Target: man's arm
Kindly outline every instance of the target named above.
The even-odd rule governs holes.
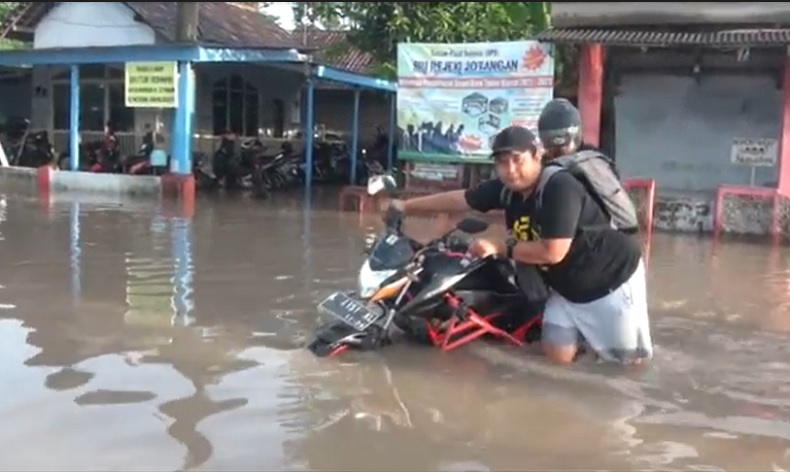
[[[513,248],[513,259],[530,264],[553,265],[562,261],[568,253],[577,230],[584,197],[586,191],[581,183],[573,176],[566,172],[557,172],[548,182],[542,192],[541,214],[539,215],[541,239],[537,241],[519,243]]]
[[[489,180],[471,189],[451,191],[402,201],[404,213],[435,212],[460,212],[472,210],[486,212],[500,207],[500,196],[502,185],[498,180]]]
[[[455,190],[422,197],[418,197],[403,201],[403,209],[404,213],[439,212],[460,212],[469,210],[465,197],[465,190]]]

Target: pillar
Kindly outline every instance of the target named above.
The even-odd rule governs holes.
[[[786,55],[783,75],[783,93],[781,126],[779,132],[779,153],[777,167],[778,192],[783,196],[790,197],[790,55]],[[790,47],[788,50],[790,54]]]
[[[175,110],[172,136],[173,142],[171,143],[172,149],[171,172],[176,174],[185,175],[192,173],[192,145],[195,105],[195,99],[194,74],[191,63],[185,61],[178,63],[178,73],[177,106]]]
[[[306,83],[305,100],[304,141],[305,151],[304,149],[305,159],[305,190],[309,193],[312,187],[314,158],[314,133],[315,129],[314,122],[314,106],[315,84],[314,80],[311,76]]]
[[[579,70],[578,101],[582,122],[582,139],[586,144],[597,147],[601,145],[600,141],[601,129],[601,114],[603,105],[604,73],[603,48],[601,44],[586,44],[581,46],[579,54]]]
[[[80,133],[79,129],[80,117],[80,74],[79,65],[71,65],[70,68],[70,131],[69,135],[70,139],[70,170],[75,171],[79,169],[80,151]]]
[[[393,152],[394,150],[395,134],[397,115],[396,116],[397,108],[397,94],[392,92],[390,102],[390,117],[388,134],[387,163],[387,170],[393,170],[394,160]]]
[[[350,163],[351,167],[350,172],[350,185],[356,185],[357,181],[358,158],[359,148],[359,116],[360,108],[361,90],[358,88],[354,88],[354,101],[352,119],[352,126]]]
[[[177,101],[177,107],[175,108],[171,136],[171,148],[170,173],[162,177],[161,183],[163,196],[179,198],[186,206],[185,211],[190,212],[194,204],[195,192],[195,182],[192,170],[192,148],[195,107],[195,78],[191,63],[187,61],[178,62]]]

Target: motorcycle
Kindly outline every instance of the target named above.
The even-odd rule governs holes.
[[[19,117],[13,117],[1,128],[5,138],[3,144],[11,166],[37,167],[55,164],[55,155],[46,131],[31,131],[29,120]]]
[[[255,162],[252,175],[252,186],[255,195],[260,198],[266,198],[272,191],[281,190],[299,183],[299,169],[297,159],[293,155],[293,149],[291,144],[287,142],[283,144],[279,153],[272,157],[259,157]]]
[[[486,335],[502,339],[510,344],[519,345],[540,339],[540,314],[522,312],[530,303],[515,281],[515,270],[511,261],[495,257],[477,258],[468,253],[469,235],[482,233],[489,227],[486,222],[473,218],[464,218],[451,230],[424,245],[402,233],[400,224],[391,225],[379,236],[373,240],[358,274],[358,290],[354,292],[335,292],[318,304],[318,312],[333,319],[318,328],[308,349],[318,357],[333,357],[351,348],[363,350],[375,350],[391,344],[393,324],[410,339],[448,351]],[[374,176],[369,183],[369,194],[395,184],[391,176]],[[394,184],[385,184],[388,179]]]

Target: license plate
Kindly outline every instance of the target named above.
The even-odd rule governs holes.
[[[378,319],[379,315],[367,308],[364,304],[341,292],[338,292],[331,295],[320,303],[318,306],[319,311],[330,315],[342,321],[360,332],[365,330]]]

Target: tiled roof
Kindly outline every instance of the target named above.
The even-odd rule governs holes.
[[[720,47],[734,47],[785,46],[790,45],[790,29],[750,29],[728,30],[696,32],[680,32],[603,28],[553,28],[539,34],[537,39],[543,41],[577,44],[588,43],[596,43],[615,46],[697,46]]]
[[[264,15],[257,13],[246,7],[232,2],[200,2],[200,42],[240,47],[283,48],[291,48],[297,46],[292,40],[292,35]],[[8,16],[0,28],[0,38],[31,39],[33,30],[38,23],[59,2],[24,2],[19,5],[13,13]],[[177,9],[177,2],[124,2],[139,16],[141,21],[149,25],[158,33],[170,40],[174,40]]]
[[[372,56],[348,45],[346,41],[347,32],[334,30],[323,30],[311,27],[290,32],[283,29],[272,20],[249,7],[249,2],[200,2],[200,42],[239,47],[284,48],[294,48],[302,50],[312,50],[319,62],[356,73],[364,74],[370,72],[373,61]],[[32,40],[33,31],[39,22],[59,2],[23,2],[13,11],[0,26],[0,38]],[[140,21],[149,25],[159,34],[169,40],[174,40],[177,9],[176,2],[125,2],[137,15]]]
[[[294,40],[308,48],[313,50],[319,61],[335,67],[362,74],[370,72],[373,62],[373,57],[369,54],[361,51],[347,44],[347,32],[340,30],[324,30],[311,27],[304,29],[297,29],[292,33]]]

